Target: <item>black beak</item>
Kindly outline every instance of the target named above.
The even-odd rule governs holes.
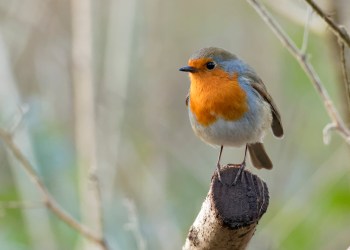
[[[196,68],[190,66],[187,66],[180,68],[179,71],[187,72],[194,73],[198,71]]]

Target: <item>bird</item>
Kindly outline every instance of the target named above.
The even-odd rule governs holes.
[[[246,165],[247,150],[249,153],[252,165],[258,169],[272,169],[273,165],[271,160],[265,150],[263,143],[263,138],[270,127],[275,137],[279,138],[283,137],[284,133],[280,114],[275,103],[267,90],[265,85],[254,69],[234,54],[224,49],[215,47],[207,47],[198,50],[192,54],[188,61],[188,65],[180,68],[180,71],[189,73],[190,83],[189,91],[186,100],[186,104],[192,129],[197,136],[207,144],[220,148],[216,166],[219,181],[221,182],[220,168],[220,164],[223,147],[241,147],[245,146],[244,156],[243,161],[239,164],[227,164],[230,165],[239,165],[239,171],[235,178],[234,183]]]

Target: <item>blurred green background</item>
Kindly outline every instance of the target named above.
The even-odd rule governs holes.
[[[196,49],[208,46],[222,47],[236,54],[256,69],[279,107],[285,129],[284,140],[277,140],[269,132],[264,143],[276,167],[271,171],[251,169],[267,182],[271,196],[268,210],[260,222],[248,249],[345,249],[350,246],[350,202],[349,147],[335,132],[329,145],[323,145],[322,130],[329,121],[322,102],[302,70],[250,6],[244,1],[220,0],[216,1],[106,0],[92,2],[93,46],[93,70],[95,89],[98,163],[102,194],[106,236],[111,249],[143,249],[180,249],[208,191],[211,176],[214,171],[218,150],[202,143],[193,133],[189,124],[185,101],[189,85],[188,77],[177,69],[186,64],[189,57]],[[65,209],[79,219],[80,215],[78,184],[79,180],[75,153],[71,45],[72,38],[70,1],[46,0],[8,1],[0,0],[0,118],[2,128],[9,128],[19,114],[18,106],[27,107],[28,111],[17,133],[17,143],[36,167],[49,190]],[[35,188],[1,141],[0,146],[0,249],[20,250],[25,249],[81,249],[78,234],[45,209]],[[327,28],[311,27],[308,49],[312,62],[345,120],[349,121],[342,83],[339,79],[339,66],[336,49]],[[273,14],[298,45],[302,44],[304,27],[284,14],[273,8]],[[243,149],[225,149],[222,163],[241,162]],[[30,202],[29,208],[7,209],[5,204],[10,201]],[[294,1],[303,16],[306,20],[306,5],[301,1]],[[278,1],[267,1],[270,9]]]

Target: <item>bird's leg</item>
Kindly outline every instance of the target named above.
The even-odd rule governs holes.
[[[223,149],[223,145],[221,145],[220,151],[216,167],[217,168],[218,176],[219,181],[221,182],[220,167],[220,162]]]
[[[242,162],[239,167],[237,174],[234,180],[233,185],[235,185],[239,176],[240,176],[246,165],[246,160],[248,145],[246,144],[244,156],[244,158]]]

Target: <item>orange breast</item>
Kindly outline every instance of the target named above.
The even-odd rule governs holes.
[[[208,126],[215,122],[219,118],[229,121],[235,121],[242,117],[248,109],[245,91],[239,86],[237,73],[231,76],[221,69],[216,69],[212,71],[206,71],[190,74],[191,83],[190,90],[190,108],[199,123],[204,126]]]

